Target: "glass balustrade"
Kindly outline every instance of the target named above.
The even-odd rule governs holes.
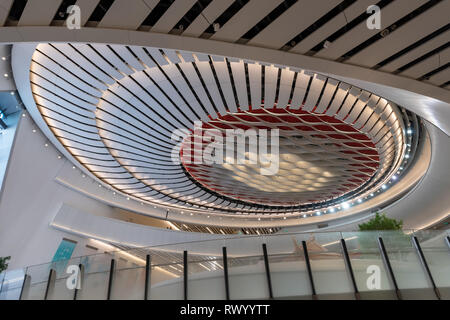
[[[0,274],[0,299],[49,300],[61,300],[148,299],[152,300],[167,299],[247,299],[399,299],[450,299],[450,250],[447,231],[385,231],[375,232],[285,233],[255,237],[249,236],[121,250],[31,266],[25,269],[8,271]]]

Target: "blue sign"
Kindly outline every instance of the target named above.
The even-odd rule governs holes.
[[[69,259],[70,259],[76,246],[76,244],[77,243],[63,239],[60,244],[52,260],[52,264],[55,269],[57,273],[63,272]]]

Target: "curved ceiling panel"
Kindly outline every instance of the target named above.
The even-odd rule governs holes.
[[[378,188],[397,171],[405,152],[405,129],[401,113],[394,104],[374,94],[325,76],[287,67],[191,52],[147,47],[75,43],[42,43],[37,46],[32,58],[30,73],[31,88],[36,105],[47,126],[65,149],[85,168],[102,181],[117,190],[144,201],[182,208],[212,209],[226,212],[281,213],[314,203],[324,206],[360,195],[366,195]],[[233,175],[223,175],[229,168],[212,169],[206,165],[199,168],[172,162],[172,153],[180,147],[173,135],[177,130],[192,135],[196,120],[216,129],[239,128],[280,128],[280,173],[276,179],[279,183],[275,186],[253,176],[251,186],[240,183],[234,176],[250,180],[242,174],[246,170],[236,167]]]

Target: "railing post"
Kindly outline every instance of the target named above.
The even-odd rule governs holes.
[[[55,278],[55,273],[56,273],[54,269],[50,269],[48,278],[47,283],[46,289],[44,297],[44,300],[47,300],[49,292],[50,292],[51,288],[51,284],[53,281],[54,276]]]
[[[345,239],[342,238],[341,241],[342,248],[344,255],[345,260],[350,276],[352,283],[353,288],[354,290],[355,298],[358,300],[360,300],[360,296],[358,288],[356,282],[353,270],[349,256],[346,244]]]
[[[110,269],[109,278],[108,287],[107,296],[107,300],[110,300],[111,298],[111,293],[113,284],[113,280],[115,268],[115,260],[113,259],[111,259]]]
[[[380,236],[378,239],[379,248],[381,252],[383,260],[389,273],[391,279],[394,286],[395,292],[398,299],[398,300],[402,300],[401,292],[400,291],[398,287],[396,279],[387,253],[384,244],[383,240]]]
[[[267,247],[265,243],[263,244],[262,245],[264,258],[266,275],[267,279],[268,287],[269,291],[269,295],[270,299],[273,299],[273,295],[271,279],[269,263],[267,251]]]
[[[188,298],[188,253],[189,252],[185,251],[183,253],[183,260],[184,284],[184,300],[187,300]]]
[[[80,263],[78,266],[79,268],[79,273],[78,275],[76,287],[75,286],[73,300],[76,300],[77,298],[78,293],[79,289],[78,290],[78,285],[83,277],[84,273],[84,268],[83,264]]]
[[[19,297],[19,300],[22,300],[23,294],[24,291],[28,281],[29,281],[30,277],[30,276],[26,274],[26,271],[24,277],[24,278],[21,289]]]
[[[317,300],[317,296],[315,286],[312,272],[310,263],[308,251],[306,241],[304,241],[303,239],[302,244],[307,270],[310,283],[312,292],[312,298],[315,300]]]
[[[226,300],[230,300],[229,285],[228,269],[227,252],[227,248],[225,247],[222,248],[223,256],[223,262],[224,274],[225,286]]]
[[[413,242],[422,264],[430,280],[433,287],[433,289],[438,300],[441,300],[441,296],[439,291],[436,285],[426,260],[419,242],[416,236],[413,236]]]
[[[151,258],[149,254],[147,254],[146,257],[145,276],[145,285],[144,300],[148,300],[148,293],[150,280],[151,274],[150,275],[151,265]]]

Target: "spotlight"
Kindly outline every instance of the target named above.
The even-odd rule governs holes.
[[[350,206],[350,204],[346,202],[342,204],[343,209],[348,209]]]
[[[321,215],[321,212],[319,211],[315,214],[319,216]]]
[[[372,193],[369,195],[372,197],[375,195]]]
[[[382,189],[384,190],[388,187],[386,185],[382,185]]]
[[[328,210],[332,213],[335,212],[335,208],[331,208]]]
[[[408,135],[412,134],[412,129],[408,129],[407,132],[407,134],[410,134]]]
[[[392,178],[392,180],[397,180],[397,176],[395,174]]]
[[[362,199],[358,199],[357,201],[358,203],[362,203]]]

